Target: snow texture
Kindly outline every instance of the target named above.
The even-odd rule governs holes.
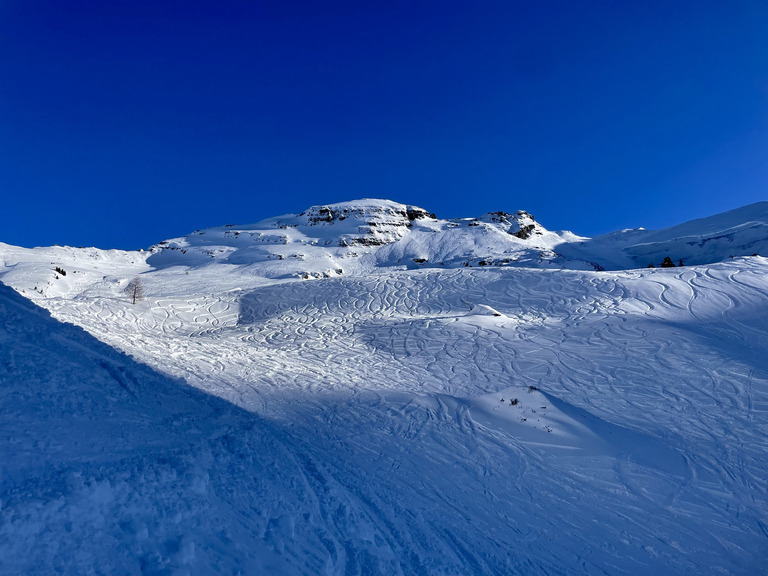
[[[488,214],[476,219],[440,220],[422,209],[381,199],[322,206],[255,224],[202,230],[137,253],[61,247],[26,249],[0,244],[0,328],[0,573],[6,574],[759,574],[768,562],[768,259],[747,255],[765,249],[768,202],[657,232],[625,231],[593,240],[547,230],[525,212]],[[668,257],[687,260],[685,267],[647,269],[645,259]],[[133,305],[123,289],[138,276],[145,296]]]

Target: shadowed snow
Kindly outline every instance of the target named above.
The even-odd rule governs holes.
[[[0,369],[3,389],[0,567],[10,573],[173,573],[376,574],[690,574],[707,573],[754,574],[768,563],[768,421],[768,266],[764,258],[736,258],[707,266],[603,272],[497,265],[511,245],[520,259],[534,254],[510,228],[531,225],[526,214],[493,213],[477,220],[440,221],[403,204],[372,201],[328,206],[246,227],[223,227],[169,242],[168,248],[141,253],[53,248],[28,250],[0,245],[0,278],[62,320],[87,330],[60,323],[1,286]],[[333,245],[346,234],[369,234],[343,227],[376,216],[396,225],[399,239],[385,244]],[[147,296],[133,305],[125,295],[124,286],[139,275]]]

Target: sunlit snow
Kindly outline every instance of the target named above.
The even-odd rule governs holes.
[[[200,230],[139,253],[63,247],[27,249],[0,244],[0,280],[17,291],[0,285],[0,456],[0,573],[49,574],[758,574],[768,565],[768,260],[753,253],[768,253],[768,202],[661,231],[626,230],[595,239],[547,230],[526,211],[444,221],[419,208],[377,199],[323,206],[253,224]],[[144,296],[133,305],[124,288],[138,276]],[[664,256],[685,267],[659,268]]]

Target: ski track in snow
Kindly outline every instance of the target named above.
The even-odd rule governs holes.
[[[232,431],[227,449],[216,447],[206,474],[246,503],[230,512],[236,525],[248,526],[247,506],[285,510],[282,515],[260,520],[260,560],[244,551],[234,554],[223,532],[196,546],[231,572],[267,566],[271,573],[300,574],[756,574],[768,564],[768,305],[768,266],[761,261],[740,260],[711,266],[604,273],[521,269],[479,269],[380,271],[366,276],[305,281],[269,281],[245,274],[226,274],[216,265],[190,270],[188,275],[161,269],[142,273],[148,297],[132,307],[108,278],[73,294],[35,299],[58,319],[84,327],[89,333],[152,367],[260,417],[276,431],[257,440]],[[259,460],[262,479],[237,476],[238,459]],[[474,304],[499,312],[499,316],[469,313]],[[190,512],[189,539],[203,519]],[[244,453],[259,444],[259,455]]]

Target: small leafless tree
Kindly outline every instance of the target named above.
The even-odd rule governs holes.
[[[136,304],[137,301],[143,299],[145,295],[143,285],[141,279],[137,276],[129,282],[126,286],[124,290],[127,295],[131,298],[132,304]]]

